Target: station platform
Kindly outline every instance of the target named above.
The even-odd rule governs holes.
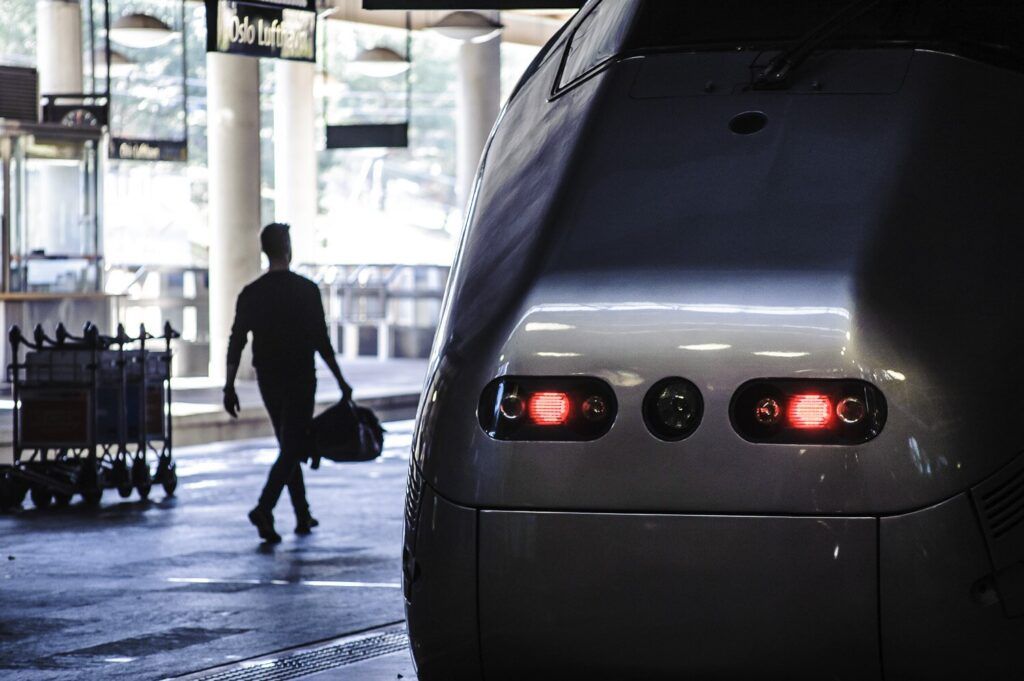
[[[69,508],[34,509],[28,501],[22,511],[0,516],[0,580],[4,596],[0,601],[0,678],[33,681],[189,679],[207,681],[261,679],[306,679],[344,681],[415,680],[405,632],[401,579],[403,503],[413,424],[408,414],[406,420],[386,422],[385,452],[379,461],[355,464],[324,463],[317,472],[304,468],[311,508],[321,524],[308,538],[293,534],[294,519],[286,492],[275,512],[276,524],[285,541],[275,546],[262,545],[245,515],[255,502],[277,450],[270,438],[226,441],[177,449],[179,485],[175,498],[164,498],[158,488],[149,502],[123,501],[108,491],[99,509],[90,509],[77,501]]]
[[[172,381],[173,399],[172,410],[174,443],[175,447],[273,435],[272,429],[263,407],[255,381],[239,381],[236,387],[242,408],[238,419],[233,419],[222,410],[222,381],[205,378],[177,378]],[[347,381],[354,387],[354,397],[359,403],[372,409],[385,419],[414,410],[418,402],[427,366],[426,359],[344,359],[338,358]],[[0,399],[0,464],[11,463],[12,414],[13,403],[9,393]],[[335,381],[323,365],[318,368],[317,409],[334,404],[340,397]]]

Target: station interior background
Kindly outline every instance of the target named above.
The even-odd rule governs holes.
[[[462,203],[456,186],[459,62],[460,43],[431,30],[413,30],[345,20],[352,1],[323,6],[318,27],[315,96],[318,179],[317,203],[310,247],[302,250],[298,269],[322,284],[336,347],[347,357],[426,357],[440,307],[440,294],[456,249],[463,218]],[[187,159],[178,161],[100,159],[99,245],[93,249],[89,230],[66,230],[58,237],[38,222],[82,211],[73,192],[53,192],[46,182],[29,180],[22,207],[28,231],[22,257],[45,256],[25,290],[45,294],[75,294],[90,289],[98,276],[101,290],[112,297],[111,323],[159,328],[166,318],[183,333],[174,371],[180,376],[207,376],[211,358],[208,286],[210,240],[207,123],[206,10],[202,2],[173,0],[82,0],[83,92],[105,92],[105,11],[112,21],[135,12],[159,18],[173,31],[164,43],[142,49],[112,42],[108,139],[186,141]],[[40,45],[36,0],[3,0],[4,21],[0,23],[0,66],[36,67]],[[567,11],[505,12],[506,17],[535,23],[529,45],[500,37],[500,88],[503,101],[544,42],[572,14]],[[259,71],[261,122],[261,224],[275,218],[274,99],[278,86],[274,61],[263,59]],[[408,148],[325,149],[327,125],[399,123],[408,120]],[[411,61],[409,73],[371,74],[354,63],[367,49],[387,47]],[[41,173],[52,161],[41,157],[27,161],[28,175]],[[62,208],[41,213],[33,207],[64,201]]]
[[[121,361],[118,407],[117,445],[95,443],[103,411],[78,408],[100,395],[101,364],[56,342],[35,353],[49,382],[67,361],[77,368],[71,408],[47,391],[42,402],[53,407],[40,431],[47,443],[65,421],[82,425],[75,446],[23,448],[25,399],[17,377],[29,374],[15,343],[0,342],[0,367],[14,362],[0,396],[0,677],[30,681],[260,678],[415,679],[403,622],[401,546],[413,423],[446,283],[462,230],[465,203],[487,134],[525,68],[572,14],[569,10],[483,12],[480,44],[436,31],[449,11],[369,11],[360,0],[317,0],[316,64],[208,52],[206,7],[229,5],[188,0],[0,0],[0,328],[19,325],[28,339],[37,323],[52,340],[59,322],[77,336],[87,320],[112,336],[120,323],[137,342],[141,325],[157,335],[168,321],[182,336],[173,342],[172,381],[163,370],[154,393]],[[236,295],[259,272],[258,235],[261,224],[291,221],[297,270],[319,284],[333,342],[359,405],[373,409],[387,428],[380,457],[367,463],[330,463],[307,473],[309,502],[321,523],[311,537],[294,532],[287,501],[276,507],[282,545],[260,544],[247,515],[279,450],[252,372],[241,371],[237,386],[242,408],[236,420],[223,411],[224,352]],[[400,129],[408,144],[329,146],[330,130],[366,125]],[[119,20],[137,14],[164,26],[144,46],[114,39]],[[145,423],[155,393],[158,425],[131,450],[127,414]],[[316,409],[336,405],[340,394],[322,365]],[[127,402],[135,389],[146,395],[146,407],[132,411]]]

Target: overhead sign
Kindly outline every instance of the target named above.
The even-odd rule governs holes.
[[[326,129],[326,149],[387,148],[409,148],[409,123],[404,123],[391,124],[328,125]]]
[[[110,140],[110,151],[109,156],[113,159],[143,161],[167,161],[178,162],[187,160],[187,142],[180,140],[148,140],[113,137]]]
[[[316,58],[316,23],[315,0],[207,0],[207,51],[258,57],[314,62]]]

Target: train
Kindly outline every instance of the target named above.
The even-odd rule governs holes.
[[[413,440],[405,513],[403,587],[413,656],[422,681],[582,679],[993,680],[1024,679],[1024,432],[1015,418],[1024,411],[1024,8],[1020,2],[937,0],[667,2],[659,0],[590,0],[538,55],[500,113],[481,163],[439,325]]]

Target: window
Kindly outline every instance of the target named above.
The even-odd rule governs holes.
[[[3,0],[4,18],[0,23],[0,64],[7,65],[30,67],[35,66],[36,32],[35,2],[31,0]]]
[[[572,33],[566,51],[557,90],[563,89],[590,73],[616,55],[629,30],[636,7],[635,3],[618,0],[599,0],[579,21]]]

